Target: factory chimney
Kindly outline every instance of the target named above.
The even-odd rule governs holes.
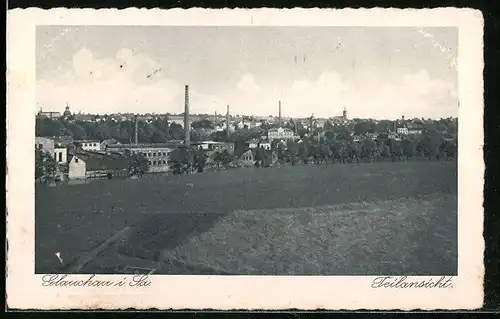
[[[230,113],[229,109],[229,105],[227,105],[226,120],[226,133],[228,141],[229,139],[229,125],[230,125],[229,121]]]
[[[190,133],[189,114],[189,86],[185,84],[185,101],[184,120],[184,144],[188,146],[190,145]]]
[[[138,142],[138,117],[139,116],[135,115],[135,125],[134,132],[135,136],[134,138],[134,142],[137,146]]]
[[[278,117],[279,115],[278,123],[280,128],[282,125],[281,110],[281,101],[279,101],[279,112]]]

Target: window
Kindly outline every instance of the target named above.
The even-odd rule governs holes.
[[[166,152],[163,152],[163,156],[166,156]]]
[[[79,162],[77,157],[76,159],[75,157],[75,163],[78,163]]]
[[[153,165],[156,165],[158,163],[155,161],[153,161]]]
[[[155,153],[154,151],[153,156],[156,157],[156,152]]]
[[[93,143],[94,148],[96,145],[96,143]]]
[[[151,165],[152,164],[151,161],[148,161],[148,165]]]
[[[62,162],[62,154],[63,156],[62,152],[59,152],[58,155],[58,162]]]
[[[40,150],[43,149],[43,144],[40,143],[39,145],[38,143],[38,147]]]

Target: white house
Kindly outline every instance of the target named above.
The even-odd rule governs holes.
[[[59,164],[66,164],[67,162],[67,148],[63,147],[55,147],[54,150],[54,157],[55,161]]]
[[[404,127],[398,127],[397,129],[397,133],[400,134],[404,135],[408,135],[409,130],[408,129],[405,125]]]
[[[77,156],[72,156],[69,162],[68,167],[68,178],[71,179],[84,179],[86,176],[86,164],[83,160],[83,159]]]
[[[417,124],[411,123],[410,122],[407,126],[408,130],[408,134],[422,134],[422,130],[423,131],[421,126]]]
[[[259,149],[261,147],[265,149],[266,150],[271,150],[271,143],[269,142],[259,142],[258,145]]]
[[[279,127],[281,128],[277,128],[269,129],[268,132],[268,140],[271,141],[275,139],[286,140],[291,139],[295,139],[294,133],[291,129],[285,128]]]
[[[80,146],[84,151],[99,151],[101,148],[101,144],[99,141],[91,140],[77,140],[79,141],[74,141],[75,144]]]

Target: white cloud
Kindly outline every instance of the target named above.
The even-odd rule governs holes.
[[[445,117],[457,114],[457,89],[455,84],[438,79],[433,79],[426,70],[410,73],[399,72],[397,76],[386,77],[384,71],[372,68],[362,70],[356,78],[344,79],[338,72],[330,71],[322,73],[318,78],[311,80],[297,80],[286,86],[261,86],[251,73],[243,74],[239,82],[225,92],[217,95],[195,89],[190,92],[191,111],[195,113],[225,113],[226,105],[230,105],[232,114],[278,115],[278,100],[282,101],[282,116],[308,116],[313,113],[317,116],[326,117],[340,115],[345,105],[351,117],[395,118],[403,115],[410,117]],[[122,48],[112,57],[96,58],[90,50],[82,49],[74,55],[72,62],[72,70],[50,79],[42,79],[37,82],[37,102],[46,109],[62,111],[67,101],[74,111],[107,113],[116,112],[182,112],[184,103],[184,86],[174,80],[166,78],[161,71],[149,77],[146,76],[161,68],[157,62],[144,55],[135,53],[131,50]]]
[[[247,93],[255,93],[259,91],[260,90],[260,86],[256,84],[255,80],[252,74],[248,73],[243,75],[241,79],[237,85],[237,88]]]

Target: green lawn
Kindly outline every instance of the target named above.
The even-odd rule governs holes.
[[[72,260],[91,250],[107,238],[127,226],[134,226],[132,233],[85,268],[84,272],[109,272],[132,263],[158,268],[162,273],[250,273],[271,274],[282,271],[309,274],[360,274],[364,272],[415,273],[456,273],[457,203],[457,166],[455,161],[443,162],[422,162],[330,165],[239,169],[185,176],[148,176],[140,180],[128,181],[97,181],[89,184],[50,188],[39,187],[36,191],[36,273],[60,271],[54,252],[60,252],[64,260]],[[253,250],[233,238],[240,238],[257,248]],[[288,262],[275,262],[286,254]],[[278,209],[289,208],[287,215]],[[217,241],[218,236],[229,240]]]

